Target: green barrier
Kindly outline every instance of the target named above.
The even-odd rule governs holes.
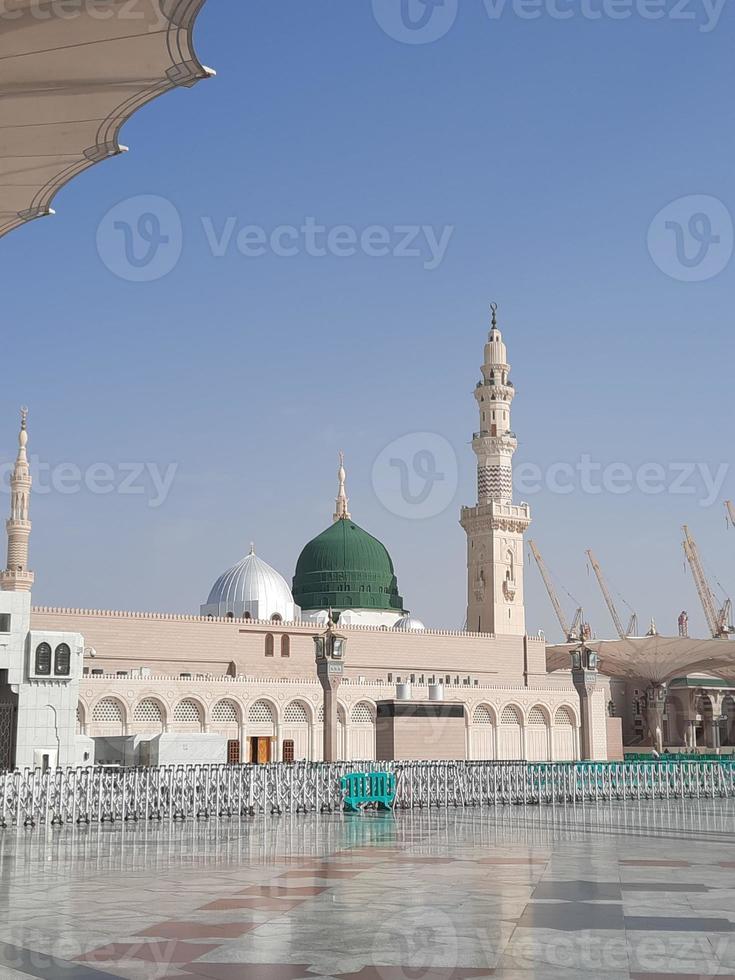
[[[394,773],[381,771],[377,772],[352,773],[340,778],[345,810],[352,812],[360,812],[365,806],[376,805],[383,810],[393,808],[396,796],[396,778]]]

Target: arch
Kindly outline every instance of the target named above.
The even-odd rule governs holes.
[[[277,711],[273,703],[266,699],[260,698],[251,704],[248,710],[248,722],[252,724],[268,724],[275,725],[277,717]]]
[[[91,720],[95,727],[101,728],[105,734],[110,734],[122,735],[126,733],[127,727],[127,709],[123,702],[115,697],[102,697],[93,706],[91,712]]]
[[[722,702],[721,711],[723,718],[721,733],[722,740],[722,744],[732,746],[735,742],[735,698],[732,693],[728,693],[724,697]]]
[[[550,741],[550,714],[546,707],[538,703],[530,707],[526,716],[525,747],[525,756],[528,761],[550,761],[552,751]]]
[[[211,720],[214,725],[223,725],[228,726],[241,724],[242,712],[240,705],[231,698],[223,698],[215,703],[211,710]]]
[[[54,676],[67,677],[71,675],[71,649],[67,643],[63,642],[56,646],[54,654]]]
[[[283,761],[289,762],[311,760],[312,752],[311,724],[312,714],[310,706],[304,701],[300,699],[295,699],[287,704],[283,710],[282,719],[282,730],[283,746],[282,755]]]
[[[665,743],[669,746],[685,746],[688,726],[682,702],[676,695],[670,694],[665,698],[665,719],[664,723]]]
[[[287,634],[283,634],[281,637],[281,657],[286,658],[290,657],[290,636]]]
[[[275,613],[270,617],[270,621],[274,623],[279,623],[283,622],[283,618],[280,613]]]
[[[133,709],[132,720],[135,725],[144,725],[147,731],[152,731],[161,732],[166,730],[167,714],[165,706],[158,698],[150,696],[145,696],[137,703]]]
[[[563,726],[575,727],[577,723],[575,712],[569,705],[562,705],[557,710],[554,719],[554,725]]]
[[[283,715],[283,721],[284,725],[303,724],[309,724],[310,718],[310,710],[307,704],[300,700],[293,700],[285,707]]]
[[[496,725],[496,720],[495,713],[492,707],[487,704],[481,704],[476,706],[472,716],[472,723],[476,725]]]
[[[537,703],[530,708],[527,715],[526,720],[526,725],[548,726],[551,722],[550,710],[546,706]]]
[[[523,758],[523,744],[522,727],[523,711],[515,704],[510,703],[503,706],[499,714],[500,723],[497,732],[497,758],[507,760],[519,760]]]
[[[578,719],[575,709],[570,705],[561,705],[555,710],[552,732],[552,760],[557,761],[576,761],[579,757]]]
[[[205,711],[203,704],[195,698],[189,697],[180,701],[173,709],[172,718],[173,722],[179,730],[188,731],[202,731],[204,727]]]
[[[496,758],[497,752],[496,714],[491,706],[483,703],[476,706],[471,716],[471,724],[469,734],[469,740],[470,758],[476,760],[491,760]]]
[[[274,657],[274,638],[273,634],[269,633],[265,635],[265,657]]]
[[[520,726],[522,722],[523,716],[522,710],[516,704],[510,703],[503,706],[500,713],[500,723],[504,725],[516,725]]]
[[[343,739],[343,744],[347,757],[352,760],[371,760],[376,758],[376,707],[370,702],[363,699],[355,704],[350,711],[350,727]]]
[[[374,725],[376,718],[376,710],[373,704],[365,700],[361,700],[353,706],[350,717],[353,724],[367,724]]]

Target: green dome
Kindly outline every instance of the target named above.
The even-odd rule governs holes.
[[[403,608],[392,561],[385,547],[375,538],[348,519],[339,519],[305,546],[297,562],[292,589],[294,602],[306,611],[332,608],[336,612],[352,609],[380,610],[401,612]]]

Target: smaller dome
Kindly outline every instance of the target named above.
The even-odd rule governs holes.
[[[426,628],[423,622],[417,618],[407,613],[396,622],[392,628],[399,631],[425,631]]]
[[[257,556],[252,546],[249,554],[217,579],[205,604],[201,606],[201,615],[219,618],[250,618],[260,620],[277,619],[290,622],[296,618],[294,600],[286,581],[275,569]]]

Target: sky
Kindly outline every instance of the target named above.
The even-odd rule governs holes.
[[[594,549],[615,592],[663,632],[675,631],[679,610],[688,609],[694,634],[706,632],[693,583],[684,566],[680,526],[691,526],[712,579],[735,591],[735,530],[726,528],[723,500],[735,497],[732,459],[733,361],[733,12],[710,0],[448,0],[436,8],[419,0],[238,0],[207,0],[196,29],[196,52],[218,75],[146,106],[122,130],[128,152],[85,173],[56,196],[55,214],[0,239],[4,315],[0,439],[5,507],[8,463],[15,454],[18,406],[27,404],[35,481],[31,554],[37,605],[196,613],[217,576],[246,553],[250,543],[290,581],[300,548],[332,521],[338,450],[345,450],[352,517],[389,547],[406,607],[433,627],[460,629],[466,613],[466,546],[458,508],[475,502],[474,399],[492,302],[496,302],[517,388],[511,424],[518,437],[516,497],[532,504],[532,535],[551,569],[569,615],[581,603],[598,636],[613,632],[584,551]],[[556,639],[560,631],[535,565],[526,567],[527,627]]]

